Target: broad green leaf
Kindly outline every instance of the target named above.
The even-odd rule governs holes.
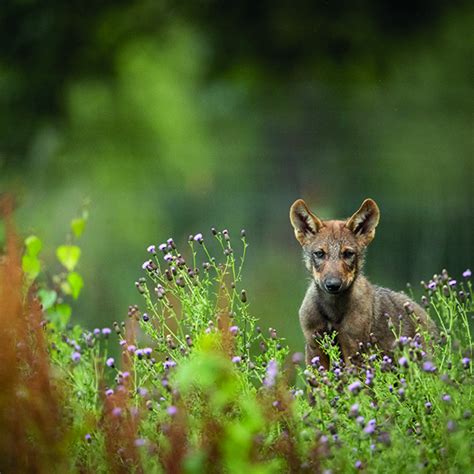
[[[41,250],[42,246],[42,242],[41,241],[37,236],[31,235],[25,239],[25,243],[26,249],[27,254],[33,257],[36,257]]]
[[[73,271],[77,264],[81,254],[81,250],[78,246],[70,245],[63,245],[58,247],[56,253],[59,260],[66,269],[70,271]]]
[[[60,328],[64,328],[69,321],[72,312],[71,308],[68,304],[63,303],[57,304],[52,307],[48,311],[49,320],[54,324]]]
[[[38,292],[38,295],[42,304],[44,310],[47,310],[53,306],[56,301],[57,297],[57,293],[53,290],[40,289]]]
[[[70,295],[72,294],[72,290],[70,285],[68,281],[62,281],[60,284],[60,286],[62,293],[66,295]]]
[[[39,273],[41,268],[40,261],[34,256],[28,254],[24,254],[22,258],[22,268],[23,270],[31,280],[35,279]]]
[[[76,272],[72,272],[68,274],[67,279],[68,282],[71,290],[71,293],[74,299],[77,299],[84,284],[83,281],[82,277]]]
[[[83,218],[76,218],[71,221],[71,228],[76,238],[79,238],[82,234],[84,230],[86,222],[87,221]]]

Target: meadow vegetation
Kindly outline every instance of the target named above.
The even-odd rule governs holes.
[[[73,221],[67,242],[56,249],[57,266],[42,259],[42,241],[33,235],[20,242],[5,211],[6,241],[0,268],[0,472],[93,472],[200,473],[204,472],[255,473],[292,472],[469,472],[473,464],[473,382],[471,325],[473,312],[471,273],[469,269],[454,279],[444,270],[422,284],[422,304],[440,327],[440,338],[423,347],[421,333],[414,338],[398,337],[393,354],[380,354],[375,346],[361,347],[362,364],[344,365],[332,335],[320,341],[331,360],[330,370],[323,369],[316,357],[307,368],[300,353],[291,354],[284,341],[285,328],[263,328],[251,310],[252,295],[247,293],[241,275],[248,243],[245,231],[235,237],[226,230],[189,235],[188,248],[178,249],[173,239],[144,245],[143,267],[137,266],[137,301],[131,303],[126,316],[109,327],[85,328],[75,323],[74,302],[80,296],[84,282],[78,270],[81,255],[80,238],[87,221],[86,211]]]

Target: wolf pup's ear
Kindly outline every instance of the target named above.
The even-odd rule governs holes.
[[[296,239],[300,242],[301,245],[304,245],[308,238],[315,235],[324,225],[321,220],[310,211],[305,202],[301,199],[296,200],[290,208],[290,220],[294,230]]]
[[[373,239],[375,235],[375,229],[379,222],[380,212],[376,203],[371,199],[366,199],[362,204],[358,211],[346,222],[346,227],[351,230],[354,234],[362,239],[365,245],[368,245]]]

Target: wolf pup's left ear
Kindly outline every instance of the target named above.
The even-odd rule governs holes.
[[[380,212],[376,203],[371,199],[366,199],[362,204],[358,211],[346,222],[346,227],[351,230],[354,234],[362,239],[365,245],[368,245],[373,239],[375,235],[375,230],[380,218]]]
[[[305,202],[301,199],[296,200],[290,208],[290,220],[294,230],[296,239],[303,245],[306,243],[307,239],[316,234],[324,225],[321,220],[310,211]]]

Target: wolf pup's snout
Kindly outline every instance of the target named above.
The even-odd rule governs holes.
[[[333,277],[329,277],[324,280],[324,287],[328,292],[332,294],[336,294],[341,290],[342,286],[342,279]]]

